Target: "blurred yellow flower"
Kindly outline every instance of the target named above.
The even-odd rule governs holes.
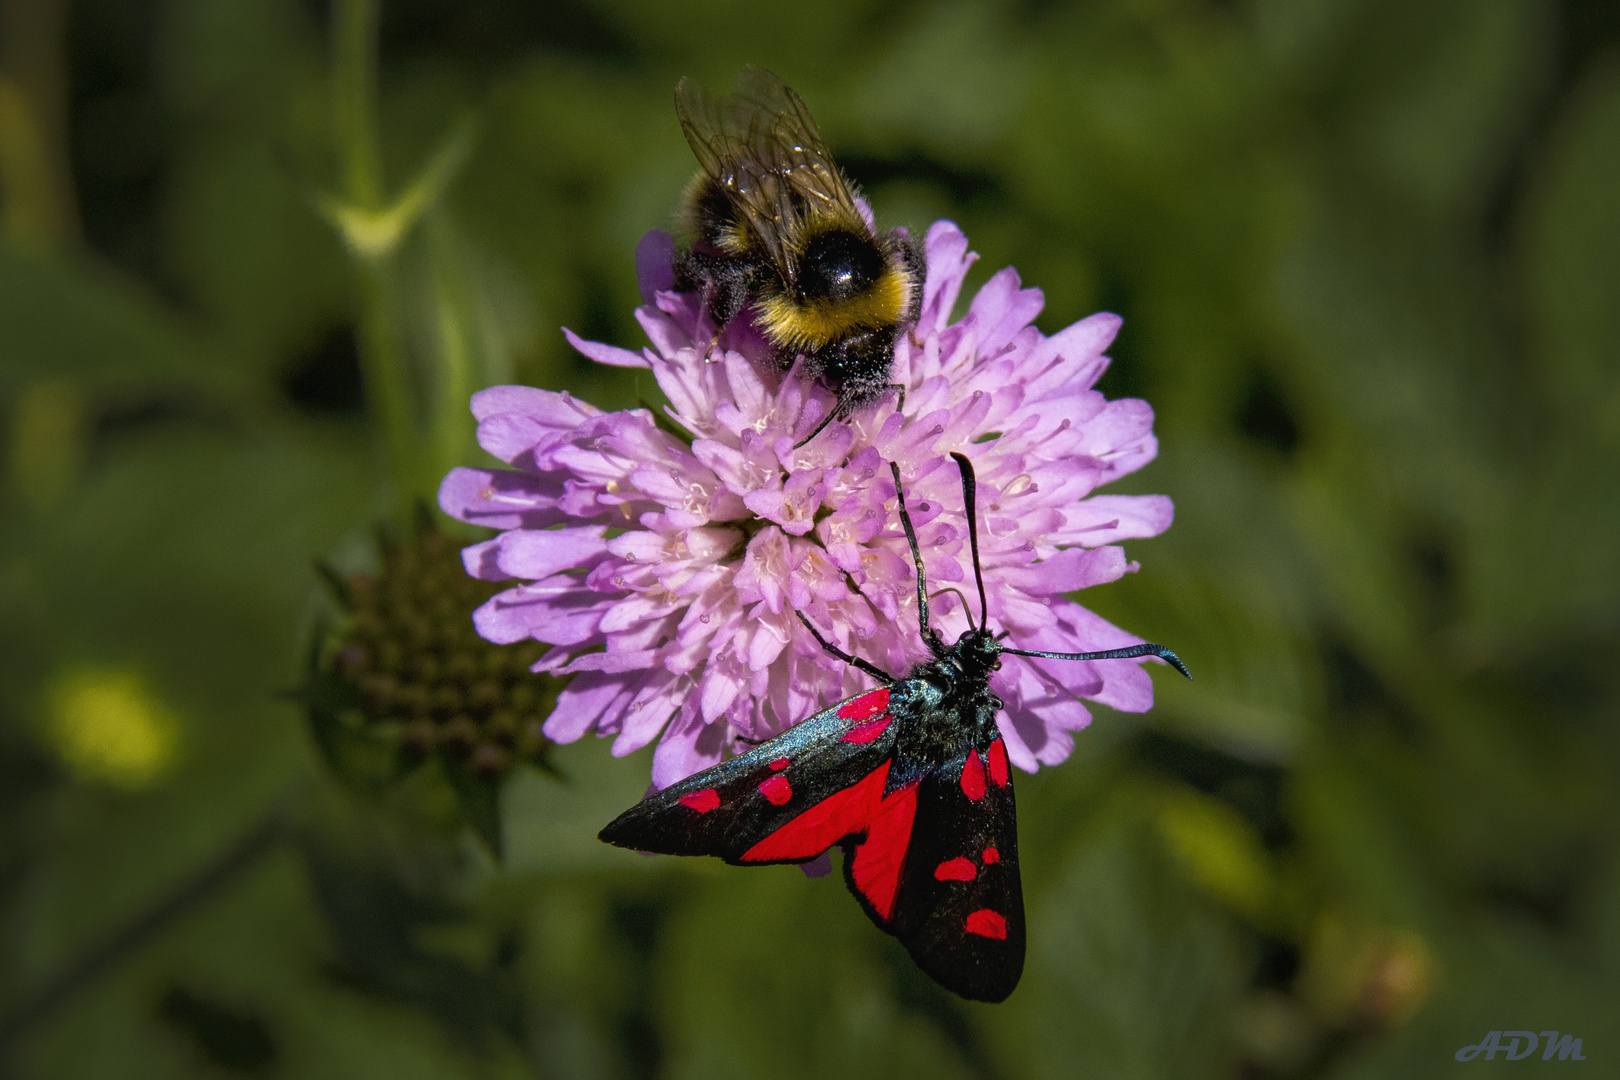
[[[131,792],[149,786],[174,761],[179,728],[173,714],[157,699],[140,673],[128,669],[84,666],[71,669],[56,678],[50,688],[48,738],[71,772],[81,780],[105,783]]]

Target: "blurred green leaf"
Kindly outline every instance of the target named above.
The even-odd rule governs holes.
[[[257,1074],[321,1077],[510,1077],[530,1075],[512,1049],[474,1050],[441,1027],[423,1024],[409,1005],[380,1000],[335,973],[325,922],[312,902],[303,864],[285,849],[201,909],[195,916],[145,949],[113,979],[87,992],[33,1043],[27,1066],[38,1075],[105,1075],[166,1077],[255,1073],[240,1031],[219,1031],[219,1021],[164,1009],[165,998],[179,987],[215,1008],[245,1019],[268,1038],[273,1061]]]
[[[575,743],[552,747],[548,758],[557,775],[548,775],[531,768],[516,769],[503,787],[501,808],[506,840],[505,867],[510,874],[567,874],[593,870],[649,868],[657,862],[599,841],[596,833],[646,795],[651,762],[651,748],[622,759],[611,757],[608,741],[587,737]]]
[[[1236,942],[1218,917],[1198,903],[1168,864],[1140,808],[1118,799],[1073,848],[1044,892],[1028,898],[1030,951],[1022,986],[1001,1010],[976,1013],[975,1019],[1001,1060],[1016,1063],[1016,1075],[1037,1077],[1185,1078],[1228,1075],[1231,1068],[1231,1011],[1238,991]]]
[[[50,872],[41,876],[23,921],[27,971],[35,972],[70,955],[74,943],[91,939],[177,877],[262,810],[289,778],[308,768],[309,759],[289,693],[300,681],[297,657],[301,615],[314,590],[308,555],[332,546],[354,524],[353,511],[373,490],[366,458],[347,440],[294,428],[238,441],[185,433],[124,446],[124,453],[89,472],[80,491],[47,520],[13,524],[6,537],[17,572],[3,602],[16,617],[8,621],[4,682],[11,706],[22,716],[38,717],[46,678],[73,661],[125,665],[144,673],[162,705],[177,714],[179,769],[139,797],[70,789],[59,792]]]
[[[1399,72],[1394,79],[1367,80],[1361,88],[1368,105],[1363,129],[1352,136],[1391,180],[1442,215],[1455,216],[1478,210],[1486,197],[1493,161],[1506,150],[1514,128],[1525,122],[1528,103],[1543,78],[1547,42],[1554,29],[1548,7],[1526,0],[1480,4],[1463,1],[1391,9],[1392,24],[1374,47],[1388,57],[1386,70]]]
[[[138,287],[107,274],[82,270],[54,257],[25,252],[0,241],[0,339],[5,342],[6,364],[0,366],[0,400],[13,401],[23,387],[36,379],[78,380],[102,396],[126,395],[148,389],[219,393],[235,386],[228,376],[205,362],[196,342],[177,321],[154,308]]]
[[[1557,129],[1548,160],[1547,175],[1528,216],[1526,238],[1530,272],[1530,287],[1548,384],[1559,410],[1569,419],[1588,418],[1597,423],[1589,432],[1612,441],[1620,432],[1620,351],[1616,311],[1620,306],[1620,272],[1611,256],[1620,237],[1620,213],[1612,196],[1620,176],[1620,153],[1613,136],[1620,127],[1620,71],[1612,63],[1596,65],[1572,99],[1570,110]]]
[[[796,867],[724,868],[704,875],[695,895],[671,914],[655,998],[668,1044],[669,1076],[750,1078],[764,1073],[785,1077],[964,1077],[972,1075],[955,1008],[913,970],[899,945],[872,926],[837,874],[810,881]]]

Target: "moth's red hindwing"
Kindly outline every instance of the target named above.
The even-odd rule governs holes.
[[[835,791],[772,830],[742,854],[740,861],[756,863],[795,861],[814,858],[848,835],[865,829],[882,804],[882,792],[889,770],[889,762],[885,761],[860,780]]]

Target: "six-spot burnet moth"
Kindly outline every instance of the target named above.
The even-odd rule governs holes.
[[[988,608],[977,546],[974,470],[966,457],[952,453],[959,467],[982,616],[951,646],[930,626],[923,563],[896,467],[892,462],[899,514],[916,568],[921,635],[934,656],[899,679],[843,651],[822,636],[801,612],[800,618],[826,651],[878,679],[882,685],[824,710],[767,742],[649,796],[600,831],[602,841],[652,853],[716,856],[736,865],[806,862],[842,844],[846,884],[875,924],[901,941],[924,972],[965,999],[1002,1002],[1016,987],[1024,967],[1025,935],[1011,770],[995,718],[1003,703],[988,687],[1002,654],[1083,661],[1157,656],[1191,679],[1185,665],[1167,648],[1152,643],[1079,655],[1008,649],[987,627]]]

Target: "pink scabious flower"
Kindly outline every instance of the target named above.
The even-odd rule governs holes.
[[[834,393],[799,373],[774,370],[764,339],[743,319],[712,327],[698,295],[673,291],[673,240],[650,232],[636,251],[644,305],[635,312],[652,345],[637,352],[566,336],[579,352],[603,364],[649,369],[670,402],[666,417],[642,408],[608,413],[563,393],[518,386],[492,387],[473,396],[479,443],[511,470],[455,469],[442,484],[439,503],[449,515],[502,532],[463,551],[469,574],[517,583],[474,613],[478,632],[498,644],[532,638],[552,646],[534,669],[572,676],[543,730],[551,740],[570,743],[594,728],[622,756],[658,740],[651,777],[660,788],[719,761],[742,740],[762,741],[871,684],[870,677],[828,655],[798,621],[800,611],[831,641],[898,676],[929,655],[918,633],[914,572],[899,521],[889,461],[900,468],[931,588],[972,590],[972,571],[955,450],[971,458],[978,476],[982,560],[991,618],[1020,649],[1071,652],[1111,649],[1141,642],[1063,595],[1136,570],[1116,542],[1163,532],[1174,513],[1165,496],[1098,495],[1096,488],[1147,463],[1157,454],[1150,406],[1138,399],[1109,401],[1093,389],[1122,320],[1101,312],[1048,337],[1031,325],[1044,300],[1009,267],[988,280],[956,323],[949,319],[974,256],[956,225],[939,221],[928,231],[921,317],[896,347],[892,379],[906,390],[841,420],[796,449],[835,403]],[[1083,699],[1134,712],[1151,707],[1153,686],[1138,660],[1071,662],[1012,658],[990,680],[1007,705],[999,721],[1011,760],[1026,772],[1063,761],[1090,716]],[[947,642],[967,628],[959,592],[943,591],[930,607]]]

